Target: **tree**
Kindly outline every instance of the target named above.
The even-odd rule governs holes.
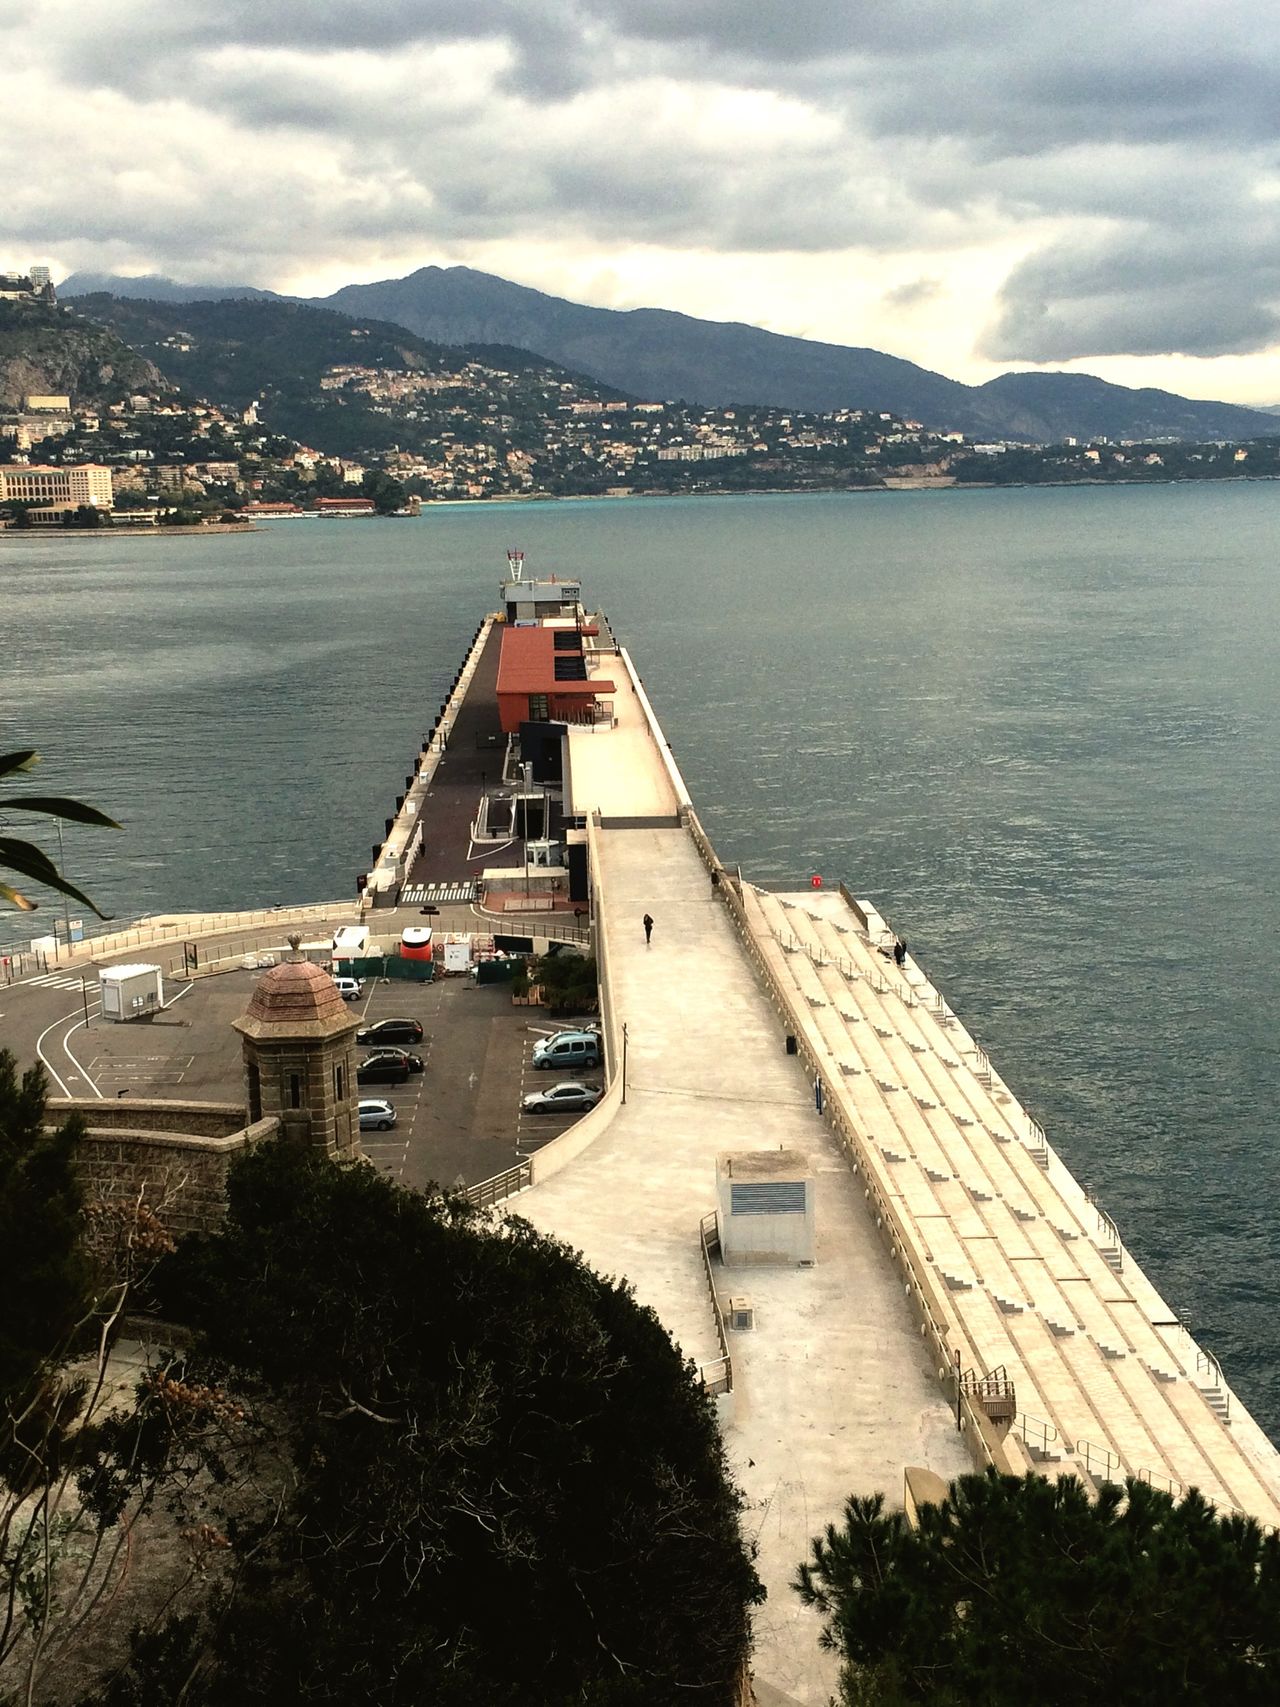
[[[0,870],[11,872],[73,898],[87,906],[100,918],[108,918],[89,897],[63,877],[51,860],[32,843],[0,835]],[[58,819],[115,829],[121,826],[97,809],[67,798],[49,796],[13,795],[0,799],[0,812],[15,810],[33,812]],[[39,754],[32,749],[0,755],[0,781],[30,771],[39,761]],[[5,882],[0,881],[0,899],[24,911],[36,910],[37,903]]]
[[[748,1648],[748,1606],[761,1592],[739,1532],[740,1498],[730,1483],[710,1400],[651,1312],[638,1307],[624,1286],[598,1278],[572,1253],[518,1221],[491,1223],[457,1198],[408,1192],[370,1169],[270,1143],[234,1169],[225,1231],[181,1247],[160,1278],[165,1315],[200,1329],[211,1383],[232,1383],[280,1422],[280,1452],[297,1479],[287,1502],[239,1519],[232,1535],[240,1560],[234,1593],[211,1601],[203,1631],[138,1647],[134,1665],[104,1700],[135,1700],[159,1663],[199,1677],[184,1699],[220,1707],[249,1702],[491,1703],[491,1707],[727,1702]]]
[[[393,514],[404,507],[406,500],[405,488],[398,480],[381,470],[374,469],[367,472],[361,481],[360,494],[373,502],[376,512],[381,515]]]
[[[929,1702],[941,1707],[1020,1700],[1063,1707],[1105,1702],[1123,1707],[1163,1707],[1167,1703],[1271,1703],[1280,1695],[1280,1539],[1247,1517],[1218,1514],[1195,1489],[1179,1500],[1138,1480],[1103,1485],[1095,1501],[1075,1478],[1010,1477],[991,1472],[958,1478],[940,1505],[923,1507],[915,1531],[901,1512],[886,1512],[882,1495],[848,1500],[842,1529],[830,1524],[794,1583],[803,1600],[826,1616],[823,1644],[842,1656],[842,1700],[847,1704]]]
[[[89,1270],[81,1245],[83,1200],[72,1162],[84,1126],[77,1116],[50,1130],[45,1123],[46,1083],[42,1067],[31,1067],[19,1082],[14,1055],[0,1049],[0,1300],[5,1301],[0,1321],[0,1403],[8,1415],[25,1402],[34,1379],[53,1349],[63,1345],[85,1308],[89,1294]]]
[[[30,1701],[125,1588],[139,1522],[152,1511],[162,1491],[170,1495],[177,1529],[186,1521],[194,1543],[165,1586],[166,1600],[175,1599],[198,1575],[218,1531],[204,1523],[210,1486],[225,1474],[220,1448],[229,1436],[242,1432],[243,1414],[224,1392],[187,1380],[184,1361],[171,1352],[125,1374],[112,1358],[126,1310],[138,1302],[155,1262],[174,1248],[162,1220],[165,1205],[136,1196],[86,1202],[73,1163],[85,1126],[77,1116],[54,1128],[47,1120],[44,1070],[31,1067],[18,1082],[13,1056],[0,1050],[0,1562],[0,1699]]]

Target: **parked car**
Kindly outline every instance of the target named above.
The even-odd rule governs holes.
[[[421,1056],[397,1050],[386,1050],[372,1053],[357,1065],[357,1084],[382,1082],[401,1083],[407,1080],[411,1074],[423,1072],[424,1064]]]
[[[397,1124],[397,1111],[389,1101],[374,1099],[363,1099],[358,1104],[360,1131],[372,1130],[387,1131]]]
[[[524,1112],[531,1113],[583,1112],[595,1106],[602,1094],[600,1086],[574,1081],[564,1081],[542,1092],[530,1093],[523,1098],[522,1105]]]
[[[334,976],[333,981],[338,992],[345,1001],[357,1000],[362,992],[362,981],[346,976]]]
[[[585,1068],[595,1068],[600,1062],[600,1040],[597,1034],[583,1030],[567,1030],[541,1039],[535,1044],[532,1055],[532,1066],[538,1070]]]
[[[411,1018],[396,1017],[380,1020],[356,1032],[356,1043],[364,1045],[373,1045],[420,1042],[423,1037],[423,1028],[420,1022]]]

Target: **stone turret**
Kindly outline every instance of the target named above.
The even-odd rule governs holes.
[[[302,959],[292,938],[293,954],[261,977],[244,1014],[232,1024],[242,1037],[250,1123],[271,1115],[279,1118],[284,1133],[298,1142],[323,1148],[334,1157],[359,1154],[358,1095],[354,1038],[357,1025],[326,971]]]

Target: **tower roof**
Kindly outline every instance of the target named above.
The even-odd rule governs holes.
[[[330,975],[324,969],[304,960],[291,958],[272,968],[260,978],[243,1016],[233,1025],[243,1035],[257,1039],[327,1038],[355,1028],[358,1022],[351,1016]]]

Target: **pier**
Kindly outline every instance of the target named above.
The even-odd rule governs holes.
[[[584,825],[610,1084],[600,1105],[479,1196],[568,1241],[602,1272],[625,1278],[701,1371],[716,1401],[769,1596],[756,1621],[755,1675],[769,1699],[821,1703],[834,1685],[834,1667],[788,1584],[811,1539],[854,1492],[900,1495],[909,1466],[951,1477],[978,1464],[1017,1474],[1077,1475],[1088,1487],[1134,1475],[1176,1495],[1194,1485],[1219,1507],[1280,1524],[1280,1455],[1231,1391],[1213,1355],[1196,1343],[1124,1248],[1114,1222],[1088,1196],[915,960],[894,961],[889,923],[846,890],[771,894],[719,863],[630,658],[596,617],[601,649],[589,668],[609,683],[602,717],[564,728],[563,820]],[[812,1183],[816,1226],[813,1263],[724,1268],[716,1253],[717,1158],[737,1152],[776,1152],[801,1161]],[[751,1327],[733,1328],[732,1295],[749,1294]]]

